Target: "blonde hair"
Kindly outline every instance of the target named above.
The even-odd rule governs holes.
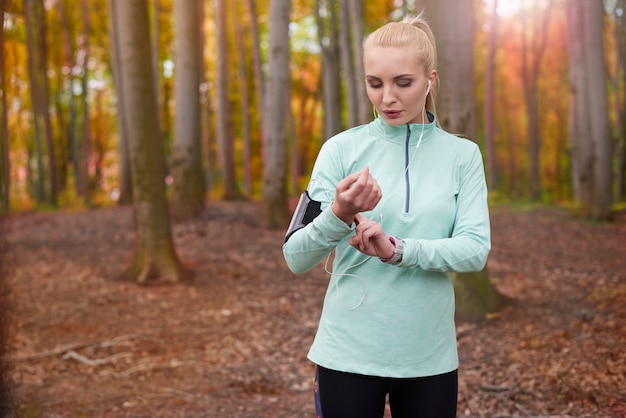
[[[421,14],[410,21],[398,22],[389,22],[376,30],[366,37],[363,43],[363,57],[365,58],[369,47],[377,46],[382,47],[409,47],[413,48],[417,62],[424,70],[427,77],[437,68],[437,53],[434,35],[425,19],[424,19]],[[436,115],[435,106],[436,93],[438,81],[438,76],[430,90],[426,102],[426,109]]]

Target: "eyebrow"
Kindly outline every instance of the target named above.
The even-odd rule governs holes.
[[[403,74],[393,77],[393,80],[397,80],[407,78],[412,78],[415,76],[412,74]],[[379,77],[372,75],[366,75],[366,78],[370,79],[381,80]]]

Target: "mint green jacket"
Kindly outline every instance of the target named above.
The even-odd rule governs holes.
[[[307,272],[335,251],[330,278],[316,335],[307,357],[315,363],[333,370],[383,377],[416,377],[442,374],[459,368],[454,319],[454,292],[449,272],[479,271],[485,266],[490,248],[490,227],[483,162],[479,148],[475,143],[452,135],[437,127],[433,115],[429,113],[430,123],[390,126],[381,118],[338,134],[324,143],[314,166],[308,190],[312,198],[321,202],[322,213],[306,226],[295,232],[283,246],[284,259],[294,273]],[[329,206],[334,197],[336,183],[349,174],[360,171],[366,164],[380,186],[384,195],[376,208],[363,214],[381,224],[386,234],[402,238],[405,242],[403,259],[399,265],[384,264],[378,258],[366,256],[350,246],[347,239],[354,234],[354,224],[349,226],[334,215]]]

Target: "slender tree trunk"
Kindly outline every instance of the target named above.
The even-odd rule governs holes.
[[[540,199],[542,190],[540,166],[540,153],[541,141],[539,131],[539,114],[537,97],[538,89],[538,82],[541,64],[546,48],[547,43],[549,23],[551,12],[551,0],[549,0],[541,20],[536,19],[536,15],[530,16],[526,13],[522,14],[522,75],[527,117],[527,130],[529,157],[528,178],[529,199],[536,201]],[[531,9],[536,13],[539,8],[538,3]]]
[[[56,206],[59,187],[58,174],[49,110],[48,111],[49,99],[46,57],[46,44],[45,35],[46,31],[44,6],[42,0],[24,0],[24,9],[27,27],[28,63],[31,82],[31,95],[34,109],[33,120],[35,135],[35,140],[38,150],[38,168],[39,172],[38,187],[38,200],[41,202],[45,201],[52,206]],[[43,162],[44,151],[47,155],[47,171],[49,182],[49,188],[48,193],[45,192],[44,181],[46,173]]]
[[[252,47],[253,68],[256,82],[257,112],[259,123],[258,131],[260,136],[261,148],[262,156],[264,153],[264,144],[263,111],[265,90],[264,86],[265,82],[262,70],[262,63],[259,32],[257,19],[258,19],[256,8],[255,0],[248,0],[248,5],[251,23]]]
[[[462,134],[472,138],[475,137],[475,98],[474,83],[467,80],[473,80],[473,49],[474,29],[472,0],[428,0],[426,9],[430,14],[431,24],[436,39],[438,51],[438,72],[441,82],[440,87],[437,91],[437,111],[440,117],[439,121],[444,128],[454,134]]]
[[[111,51],[112,71],[114,82],[115,93],[117,98],[116,103],[118,115],[124,115],[125,113],[123,98],[124,87],[121,75],[120,62],[121,60],[119,51],[120,47],[119,35],[115,28],[119,27],[118,18],[119,12],[114,1],[108,1],[110,47]],[[123,205],[132,203],[132,182],[130,166],[130,159],[128,143],[128,129],[125,117],[118,117],[118,134],[119,138],[118,143],[120,157],[119,170],[119,187],[118,204]]]
[[[128,129],[129,146],[133,184],[133,198],[137,237],[136,247],[128,273],[139,283],[144,283],[153,278],[167,282],[178,282],[182,277],[182,268],[174,250],[165,190],[165,172],[163,144],[159,134],[158,121],[154,119],[157,105],[153,75],[147,2],[143,0],[109,0],[112,8],[118,12],[113,30],[119,33],[120,80],[123,87],[121,100],[123,100],[126,113],[119,116],[125,119]]]
[[[231,113],[228,98],[229,75],[229,57],[227,39],[227,19],[226,0],[216,0],[217,5],[216,10],[216,33],[218,62],[217,63],[217,123],[218,143],[221,167],[222,171],[224,190],[224,199],[229,200],[237,199],[241,198],[241,194],[237,185],[237,181],[234,158],[234,141],[229,118]]]
[[[495,79],[495,61],[497,50],[498,12],[497,14],[498,0],[493,0],[491,12],[489,39],[489,45],[486,68],[485,114],[485,135],[487,170],[487,183],[489,189],[493,189],[497,183],[495,143],[495,138],[494,103],[495,95],[494,91]]]
[[[73,92],[73,86],[74,76],[72,71],[75,65],[74,50],[71,40],[67,15],[63,1],[58,1],[56,5],[62,27],[61,36],[63,43],[63,52],[64,60],[63,65],[69,69],[63,87],[67,89],[69,113],[69,123],[66,130],[68,137],[69,146],[71,150],[71,157],[74,176],[74,190],[77,197],[81,195],[83,176],[81,171],[79,143],[77,132],[77,113],[75,96]],[[63,114],[59,112],[59,117]]]
[[[243,165],[245,192],[246,196],[251,197],[252,191],[251,164],[250,147],[251,149],[251,131],[250,110],[248,82],[246,67],[246,52],[244,46],[244,40],[243,27],[236,22],[233,22],[235,29],[235,42],[237,46],[238,60],[237,66],[239,83],[239,89],[241,98],[242,120],[241,128],[242,132],[243,147],[242,151],[243,157]]]
[[[337,43],[337,31],[334,11],[336,7],[336,0],[316,0],[316,14],[319,38],[319,44],[321,49],[322,61],[322,78],[323,100],[324,128],[324,139],[328,139],[342,130],[341,117],[341,103],[339,69],[339,51]]]
[[[626,197],[626,96],[624,93],[624,88],[620,89],[620,82],[622,86],[626,85],[626,0],[619,0],[618,4],[622,14],[618,16],[616,5],[615,20],[615,27],[616,53],[615,68],[614,91],[616,96],[615,101],[615,113],[617,138],[616,151],[617,158],[616,165],[616,201],[623,201]]]
[[[609,115],[609,110],[607,86],[607,72],[605,60],[603,33],[604,29],[604,8],[602,2],[581,2],[583,10],[582,15],[585,20],[585,25],[588,30],[584,32],[585,42],[585,53],[586,71],[589,77],[590,88],[589,93],[589,121],[591,129],[591,136],[594,152],[593,160],[594,164],[593,172],[594,178],[593,185],[591,214],[594,219],[603,220],[608,219],[612,208],[612,145]]]
[[[197,0],[174,0],[174,7],[176,64],[175,75],[175,92],[176,114],[174,146],[171,168],[173,176],[173,183],[171,204],[173,215],[180,219],[187,219],[199,213],[204,207],[206,190],[202,160],[201,131],[200,94],[200,82],[202,71],[198,57],[202,54],[198,34],[200,29]]]
[[[267,89],[273,93],[266,96],[264,122],[266,143],[264,159],[262,215],[264,226],[272,228],[283,228],[289,222],[289,211],[287,201],[287,162],[286,158],[287,132],[288,119],[291,114],[290,109],[289,38],[289,27],[291,7],[291,0],[271,0]]]
[[[357,80],[355,76],[355,63],[353,62],[352,45],[350,41],[351,36],[350,29],[350,7],[349,0],[339,0],[340,14],[339,31],[339,47],[341,67],[341,73],[346,94],[347,114],[347,127],[353,127],[359,124],[359,104],[357,94],[357,82],[362,83],[364,80]]]
[[[90,177],[89,172],[91,152],[91,133],[90,120],[88,75],[89,69],[89,30],[89,13],[88,0],[81,0],[82,24],[82,40],[81,47],[82,51],[81,74],[81,91],[82,111],[82,138],[81,147],[82,177],[80,194],[83,198],[86,204],[90,205]]]
[[[6,74],[4,34],[4,23],[0,29],[0,124],[0,212],[7,212],[10,208],[10,170],[9,147],[8,118],[8,110],[7,106],[8,102],[6,94]],[[0,15],[3,16],[6,9],[6,4],[7,0],[0,0]],[[4,382],[2,372],[3,370],[0,365],[0,385]],[[4,394],[0,391],[0,414],[2,411],[1,407]]]
[[[365,124],[372,120],[373,116],[365,86],[365,77],[363,64],[363,50],[362,45],[364,38],[364,0],[348,0],[350,9],[350,23],[352,46],[354,73],[354,77],[356,81],[356,89],[358,108],[358,115],[357,124]]]

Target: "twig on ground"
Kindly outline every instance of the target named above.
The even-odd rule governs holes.
[[[23,356],[9,357],[8,362],[19,362],[26,361],[48,357],[66,353],[75,350],[87,347],[108,347],[130,339],[140,339],[157,342],[163,341],[157,337],[138,334],[132,333],[134,334],[127,334],[118,336],[110,339],[99,341],[89,341],[71,344],[42,352]]]
[[[103,365],[116,360],[120,358],[132,356],[132,353],[120,353],[101,359],[97,359],[93,360],[79,354],[72,350],[70,350],[63,355],[62,359],[73,359],[92,367]]]

